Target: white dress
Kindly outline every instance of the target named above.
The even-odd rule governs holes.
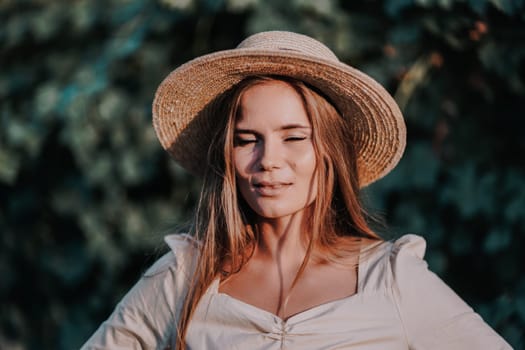
[[[423,257],[426,245],[424,239],[415,235],[405,235],[396,241],[383,244],[358,265],[358,289],[355,295],[316,306],[292,316],[285,321],[271,313],[218,292],[218,279],[213,282],[200,301],[188,328],[186,339],[187,348],[192,350],[219,349],[279,350],[284,349],[318,350],[323,349],[389,350],[428,349],[466,350],[475,349],[512,349],[509,345],[440,279],[428,269]],[[111,315],[81,349],[164,349],[174,345],[176,327],[195,261],[198,243],[186,235],[170,235],[165,238],[172,251],[156,262],[122,300]]]

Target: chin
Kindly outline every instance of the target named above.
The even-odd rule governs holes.
[[[301,214],[307,210],[308,206],[307,207],[301,206],[303,207],[287,207],[277,206],[267,207],[257,206],[254,210],[257,215],[262,219],[268,219],[272,220],[289,217],[297,214]]]

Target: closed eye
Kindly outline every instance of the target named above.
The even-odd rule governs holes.
[[[296,142],[305,140],[308,138],[305,136],[292,136],[285,138],[285,141],[290,142]]]
[[[236,137],[234,140],[234,146],[240,146],[240,147],[244,146],[257,142],[257,139],[255,138],[250,138]]]

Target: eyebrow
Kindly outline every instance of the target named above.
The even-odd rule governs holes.
[[[296,129],[303,129],[310,130],[311,128],[312,127],[306,125],[300,124],[286,124],[288,125],[284,125],[277,129],[278,131]],[[250,129],[235,128],[235,133],[258,134],[258,132],[254,130]]]

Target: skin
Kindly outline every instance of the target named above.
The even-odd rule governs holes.
[[[293,88],[284,82],[274,81],[251,87],[243,95],[241,101],[241,116],[235,124],[234,159],[238,187],[242,196],[258,216],[258,228],[261,235],[251,258],[238,273],[221,282],[219,291],[239,300],[276,315],[285,320],[294,315],[316,306],[356,294],[357,284],[357,271],[326,263],[309,263],[293,289],[290,289],[306,253],[306,231],[305,219],[317,195],[316,158],[312,137],[311,125],[300,96]]]

